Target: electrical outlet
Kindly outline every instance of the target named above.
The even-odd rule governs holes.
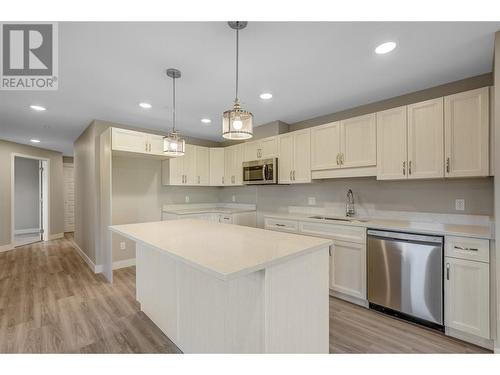
[[[190,202],[190,198],[189,195],[186,195],[185,198],[185,203],[189,203]]]
[[[120,242],[120,250],[126,250],[126,242]]]
[[[236,196],[234,195],[232,195],[232,202],[236,202]]]
[[[455,206],[456,210],[464,211],[465,209],[465,200],[463,199],[456,199],[455,202]]]
[[[308,205],[316,205],[316,198],[314,197],[308,197]]]

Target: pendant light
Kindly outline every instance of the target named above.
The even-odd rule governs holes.
[[[172,78],[173,84],[173,94],[172,117],[172,130],[170,134],[164,138],[164,154],[168,156],[173,157],[183,156],[185,152],[185,140],[181,138],[179,133],[175,129],[175,105],[176,101],[175,80],[181,77],[181,72],[176,69],[171,68],[167,69],[166,73],[168,77]]]
[[[243,29],[247,26],[247,22],[241,21],[233,21],[227,23],[232,29],[236,30],[236,93],[234,101],[233,108],[223,113],[223,126],[222,135],[224,139],[239,140],[249,139],[253,137],[253,116],[251,112],[244,110],[241,106],[238,96],[238,85],[239,63],[239,30]]]

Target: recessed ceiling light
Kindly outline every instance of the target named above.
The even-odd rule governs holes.
[[[392,42],[387,42],[383,43],[376,47],[375,52],[378,54],[385,54],[390,52],[396,48],[396,43],[391,41]]]
[[[40,143],[40,140],[36,139],[31,139],[30,142],[35,143]]]
[[[270,93],[262,93],[261,95],[260,93],[260,98],[264,100],[268,100],[272,98],[274,96]]]
[[[141,108],[148,109],[152,108],[152,105],[148,103],[144,102],[140,102],[142,103],[139,103],[139,105]]]
[[[211,119],[206,118],[202,118],[201,121],[202,123],[207,124],[211,123]]]
[[[36,111],[45,111],[46,109],[45,107],[37,105],[31,105],[30,108]]]

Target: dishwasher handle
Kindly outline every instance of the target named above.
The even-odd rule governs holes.
[[[390,239],[394,239],[412,242],[422,242],[439,244],[443,244],[443,237],[437,236],[433,236],[417,234],[386,231],[367,229],[367,236],[373,236],[381,238]]]

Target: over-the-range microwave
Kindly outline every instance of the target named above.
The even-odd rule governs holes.
[[[243,183],[248,185],[271,184],[277,184],[278,180],[278,167],[277,158],[269,158],[271,159],[266,159],[244,162],[243,163]]]

